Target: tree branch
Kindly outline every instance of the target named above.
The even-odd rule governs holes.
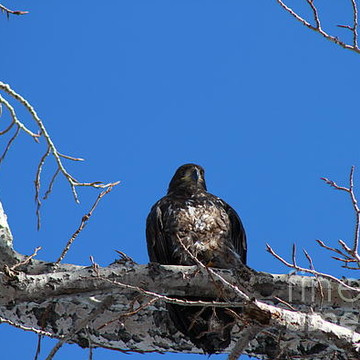
[[[83,347],[97,346],[125,351],[147,352],[151,351],[199,352],[187,338],[176,330],[168,316],[164,302],[170,302],[188,306],[225,307],[234,314],[237,324],[233,329],[232,342],[226,352],[231,353],[232,359],[241,352],[266,359],[274,359],[280,351],[290,357],[320,359],[331,350],[347,354],[344,359],[358,359],[360,295],[358,291],[359,285],[354,279],[347,288],[330,278],[325,279],[294,275],[277,275],[257,272],[245,266],[236,270],[213,269],[199,273],[198,266],[161,266],[157,264],[138,265],[131,261],[120,260],[105,268],[93,265],[84,267],[67,264],[53,264],[34,259],[35,254],[28,257],[18,254],[12,249],[12,238],[4,213],[0,211],[0,320],[12,325],[44,335],[49,335],[63,340],[54,351],[64,342],[76,343]],[[223,287],[222,294],[225,301],[218,301],[218,282],[233,285]],[[209,301],[180,300],[184,297],[205,298]],[[110,297],[114,301],[103,307],[99,305]],[[242,295],[250,293],[250,300]],[[323,290],[319,294],[319,284]],[[14,271],[6,270],[12,266]]]
[[[38,134],[32,131],[17,117],[15,108],[0,94],[0,105],[3,104],[9,112],[11,119],[11,127],[14,123],[18,128],[13,138],[11,138],[0,161],[4,158],[11,144],[15,139],[19,131],[22,130],[30,136],[38,143],[40,138],[44,139],[47,145],[46,150],[39,163],[35,180],[35,199],[37,204],[38,226],[40,226],[40,208],[41,204],[40,197],[41,176],[42,168],[48,155],[52,155],[57,165],[57,169],[51,181],[47,192],[45,198],[48,196],[52,188],[53,181],[59,172],[65,177],[69,184],[76,202],[79,202],[76,187],[91,187],[101,189],[106,189],[119,184],[119,181],[110,183],[103,183],[99,181],[89,182],[81,182],[75,179],[66,169],[61,159],[65,159],[73,161],[81,161],[84,159],[65,155],[59,152],[42,121],[33,107],[26,99],[16,92],[7,84],[0,82],[0,90],[23,105],[32,118],[35,122],[39,130]],[[7,133],[10,128],[10,126],[0,133],[0,135]]]
[[[56,265],[57,265],[63,260],[70,248],[72,244],[80,233],[83,230],[93,213],[100,201],[105,195],[109,193],[116,184],[112,186],[110,186],[105,190],[100,193],[92,206],[90,210],[87,214],[83,216],[80,224],[78,228],[74,233],[67,243],[61,254],[57,260],[55,264]]]
[[[7,18],[9,18],[9,15],[23,15],[28,14],[28,11],[12,10],[9,9],[4,6],[5,5],[0,4],[0,11],[6,13]]]
[[[326,178],[320,178],[332,187],[337,190],[343,191],[349,194],[355,216],[355,225],[353,243],[352,249],[341,240],[339,240],[339,243],[347,255],[341,251],[326,246],[321,242],[317,241],[321,246],[337,253],[344,256],[345,260],[353,259],[360,267],[360,256],[358,252],[359,241],[360,233],[360,210],[354,189],[354,166],[352,166],[350,171],[349,180],[349,187],[340,186],[333,181]],[[340,261],[344,261],[341,258]]]
[[[350,45],[341,40],[337,37],[331,35],[322,29],[320,19],[317,8],[314,4],[314,0],[306,0],[306,1],[312,9],[315,25],[313,25],[298,14],[293,9],[286,5],[284,1],[280,0],[276,0],[279,5],[293,17],[298,21],[308,28],[318,33],[328,40],[340,46],[345,49],[353,51],[360,54],[360,50],[358,46],[358,35],[357,31],[358,23],[358,11],[357,6],[355,0],[351,0],[353,9],[353,27],[348,26],[340,25],[340,27],[347,28],[353,32],[353,43],[354,44]]]

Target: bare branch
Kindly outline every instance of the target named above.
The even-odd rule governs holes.
[[[12,121],[9,126],[2,131],[0,131],[0,136],[4,135],[5,134],[9,131],[10,131],[13,126],[15,123],[16,122]],[[0,115],[1,117],[1,112]]]
[[[12,15],[24,15],[29,13],[28,11],[12,10],[11,10],[7,8],[1,4],[0,5],[0,11],[6,13],[6,16],[9,18],[10,13]]]
[[[41,249],[40,245],[39,247],[36,247],[33,253],[33,254],[30,255],[25,257],[23,260],[13,265],[10,269],[10,270],[14,270],[21,266],[23,266],[25,265],[32,259],[36,256],[39,250],[41,250]]]
[[[304,268],[297,265],[292,264],[288,262],[280,256],[273,250],[269,244],[266,244],[267,249],[265,250],[267,251],[277,259],[282,262],[282,263],[288,267],[305,273],[309,273],[315,276],[318,276],[332,280],[340,284],[346,288],[353,291],[358,292],[360,293],[360,288],[356,288],[351,286],[331,275],[319,272],[315,270]]]
[[[358,9],[357,5],[356,0],[351,0],[351,3],[353,11],[353,24],[352,26],[348,25],[337,25],[338,27],[343,28],[350,30],[353,34],[353,46],[355,49],[359,49],[358,44]]]
[[[324,181],[324,182],[332,187],[337,190],[345,191],[346,192],[350,192],[350,189],[348,188],[337,185],[335,182],[324,177],[319,178]]]
[[[314,270],[314,267],[312,259],[308,253],[304,248],[303,251],[309,263],[309,268],[312,270]]]
[[[347,265],[343,265],[342,267],[347,269],[354,270],[360,270],[360,266],[354,267]]]
[[[321,26],[319,17],[317,9],[314,4],[314,0],[306,0],[309,5],[311,8],[313,12],[314,20],[316,24],[316,28],[320,30],[321,30]]]
[[[313,262],[311,257],[305,249],[303,249],[303,251],[309,263],[309,269],[315,271],[315,266],[314,268]],[[324,297],[324,293],[321,282],[319,279],[319,277],[316,273],[315,277],[316,275],[317,282],[320,290],[320,294],[322,301]]]
[[[341,27],[350,29],[353,33],[353,43],[354,44],[350,45],[344,42],[337,37],[331,35],[322,29],[320,22],[320,18],[317,9],[312,0],[306,0],[312,10],[315,23],[315,26],[313,25],[298,14],[293,9],[289,7],[281,0],[276,0],[279,5],[298,21],[310,29],[318,33],[328,40],[340,46],[345,49],[353,51],[360,54],[360,50],[357,44],[358,40],[357,28],[358,24],[358,12],[355,0],[351,0],[353,8],[353,27],[342,25]]]
[[[353,9],[353,29],[352,27],[353,35],[353,44],[354,48],[358,49],[358,34],[357,30],[358,26],[358,10],[356,0],[351,0],[352,5]]]
[[[68,181],[72,191],[75,201],[79,202],[76,190],[76,187],[90,187],[104,189],[114,186],[120,182],[105,184],[99,181],[91,182],[80,182],[73,177],[66,169],[63,164],[61,159],[63,158],[75,161],[81,161],[84,159],[61,154],[57,149],[46,129],[42,121],[35,110],[27,100],[17,93],[7,84],[0,82],[0,89],[21,103],[31,115],[33,119],[39,128],[39,134],[36,134],[27,128],[17,117],[14,107],[4,98],[0,94],[0,103],[4,104],[9,111],[13,122],[25,132],[38,142],[38,137],[43,137],[47,144],[48,149],[53,156],[57,164],[59,170]]]
[[[275,299],[281,303],[285,305],[290,309],[293,311],[297,311],[297,309],[293,307],[290,303],[276,296],[273,298]]]
[[[231,302],[219,301],[187,300],[170,297],[162,294],[147,290],[138,286],[130,285],[132,284],[127,284],[114,280],[109,279],[99,275],[100,279],[110,283],[119,287],[136,291],[142,294],[158,300],[161,300],[167,303],[175,304],[185,306],[197,306],[201,307],[208,306],[223,308],[241,307],[245,304],[242,302]]]
[[[194,261],[199,267],[218,279],[227,287],[234,291],[234,293],[238,295],[243,299],[247,301],[250,301],[250,297],[238,288],[237,286],[230,283],[220,275],[213,271],[210,267],[206,266],[198,260],[196,256],[193,255],[185,245],[179,236],[177,236],[178,241],[186,252]]]
[[[319,245],[324,248],[330,251],[332,251],[339,254],[345,258],[348,257],[348,256],[338,249],[328,246],[322,241],[317,239],[318,240],[316,240]]]
[[[297,244],[293,243],[292,250],[292,262],[295,267],[297,266],[296,261],[296,245]]]
[[[48,147],[46,151],[42,157],[41,157],[37,170],[34,183],[35,185],[35,196],[36,208],[37,224],[37,228],[39,231],[41,224],[40,209],[41,205],[40,194],[41,178],[41,174],[44,163],[47,157],[49,156],[50,152],[50,148]]]
[[[360,264],[360,256],[358,252],[359,241],[360,233],[360,210],[356,196],[354,190],[354,166],[352,166],[350,171],[349,180],[349,186],[348,188],[338,185],[333,181],[326,178],[320,178],[332,187],[338,190],[344,191],[349,194],[354,211],[355,215],[355,224],[353,244],[352,249],[348,246],[341,240],[339,240],[339,243],[345,252],[345,253],[337,249],[332,248],[327,246],[323,243],[317,240],[320,245],[321,246],[337,253],[341,255],[346,259],[355,259]],[[347,253],[348,255],[344,254]]]
[[[84,228],[85,227],[88,220],[89,220],[97,206],[99,202],[102,198],[103,197],[112,190],[113,186],[117,185],[117,183],[113,184],[115,185],[110,186],[105,190],[100,193],[97,198],[90,210],[87,214],[83,216],[80,225],[69,240],[66,245],[60,256],[55,263],[55,265],[57,265],[63,260],[70,248],[72,244],[77,237]]]
[[[0,324],[3,323],[5,323],[20,329],[26,331],[30,331],[38,334],[50,337],[54,337],[59,338],[59,335],[56,335],[56,336],[51,333],[50,332],[37,329],[38,328],[24,326],[20,324],[14,322],[10,320],[0,317]]]
[[[9,112],[13,122],[22,130],[29,135],[36,141],[38,142],[38,138],[41,136],[38,134],[36,134],[30,130],[19,120],[17,116],[14,108],[5,98],[0,95],[0,103],[4,104],[6,108],[7,108]],[[0,89],[4,90],[8,89],[12,91],[9,86],[1,82],[0,83]],[[14,94],[18,95],[15,93],[14,93]]]
[[[241,355],[247,347],[250,342],[254,339],[263,328],[263,326],[259,326],[253,324],[248,327],[247,328],[233,348],[230,354],[228,355],[227,360],[235,360],[239,359]]]
[[[97,330],[100,330],[116,321],[120,321],[122,319],[126,317],[134,316],[135,315],[139,312],[145,309],[153,304],[160,300],[157,298],[152,298],[144,304],[139,306],[135,309],[131,311],[129,311],[118,316],[114,319],[103,324],[99,327],[98,326]]]
[[[60,172],[60,170],[58,167],[50,181],[47,191],[46,191],[44,196],[43,199],[46,200],[50,194],[51,194],[54,183],[57,176]]]
[[[38,360],[41,350],[41,345],[43,337],[42,335],[38,335],[38,339],[37,346],[35,354],[34,360]]]
[[[74,161],[84,161],[84,159],[82,158],[77,158],[70,156],[58,153],[58,154],[60,157]]]
[[[349,192],[356,217],[355,231],[354,234],[354,242],[352,251],[352,255],[358,259],[360,262],[360,257],[358,254],[359,235],[360,221],[360,211],[354,191],[354,182],[353,178],[354,174],[354,166],[351,167],[349,182],[350,184],[349,188]]]
[[[20,131],[20,127],[18,126],[17,125],[17,129],[14,134],[10,139],[8,142],[6,147],[3,153],[0,158],[0,164],[4,159],[6,155],[12,144],[18,135]]]

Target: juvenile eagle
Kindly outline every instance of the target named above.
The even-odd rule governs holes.
[[[204,170],[201,166],[193,164],[186,164],[177,169],[169,185],[167,195],[154,204],[148,216],[146,226],[146,234],[148,251],[151,262],[173,265],[194,265],[195,261],[184,248],[188,249],[190,253],[207,266],[219,268],[234,268],[246,263],[246,236],[242,223],[234,209],[221,199],[207,192],[204,176]],[[204,308],[168,304],[167,307],[175,327],[190,339],[197,347],[202,348],[204,352],[210,354],[218,352],[226,348],[231,340],[231,330],[235,319],[225,309],[208,307]]]

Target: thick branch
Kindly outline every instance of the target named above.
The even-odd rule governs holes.
[[[5,236],[0,237],[0,245],[3,249],[8,248],[8,255],[0,257],[0,320],[24,329],[56,337],[63,341],[76,343],[83,347],[96,346],[124,351],[146,352],[150,351],[201,352],[173,327],[163,302],[178,302],[185,306],[219,306],[228,308],[237,323],[232,334],[232,342],[226,351],[232,353],[232,359],[240,352],[266,359],[273,359],[281,353],[291,358],[302,358],[323,359],[325,355],[335,351],[342,354],[343,359],[359,359],[360,328],[358,316],[360,308],[359,293],[340,286],[337,282],[328,279],[291,275],[261,273],[245,267],[233,271],[229,270],[213,269],[213,273],[199,272],[197,266],[161,266],[157,264],[138,265],[127,259],[103,268],[93,265],[86,267],[62,264],[58,266],[29,258],[25,262],[23,257],[12,250],[11,235],[5,220],[0,216],[1,229]],[[10,268],[8,261],[13,265],[19,262],[19,256],[24,263],[20,266]],[[206,298],[202,301],[178,299],[186,295],[193,299]],[[236,293],[227,283],[236,285],[242,292]],[[221,298],[227,301],[218,301],[219,288],[222,288]],[[352,287],[358,287],[357,281],[349,282]],[[241,339],[250,341],[247,347]]]

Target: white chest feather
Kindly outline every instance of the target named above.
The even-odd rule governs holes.
[[[174,217],[173,219],[175,227],[179,233],[186,236],[194,236],[198,241],[200,237],[203,241],[205,237],[209,240],[213,237],[220,238],[227,232],[229,224],[229,220],[227,215],[224,210],[212,204],[206,203],[208,204],[194,206],[190,204],[182,208],[178,209],[174,212]]]

